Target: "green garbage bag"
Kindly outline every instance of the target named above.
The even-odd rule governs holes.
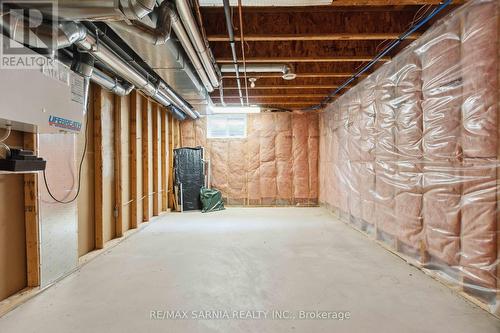
[[[202,187],[200,191],[200,197],[202,205],[202,213],[225,210],[221,192],[219,190],[206,188]]]

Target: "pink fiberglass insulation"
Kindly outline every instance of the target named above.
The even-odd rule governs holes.
[[[375,101],[375,82],[372,77],[369,77],[360,84],[359,94],[360,98],[360,108],[361,106],[359,121],[359,127],[360,135],[358,144],[360,148],[360,160],[365,161],[375,161],[376,132],[375,123],[376,108]]]
[[[310,203],[318,203],[319,189],[318,166],[319,160],[319,117],[317,113],[312,113],[308,115],[308,154],[309,186],[309,194],[308,198]]]
[[[277,195],[277,180],[276,157],[275,151],[276,129],[276,125],[273,114],[262,114],[261,117],[260,140],[260,186],[261,198],[264,204],[269,205],[274,205]]]
[[[419,249],[423,238],[423,176],[420,164],[416,164],[412,161],[398,161],[397,170],[397,174],[394,178],[396,183],[395,206],[395,218],[398,225],[398,239],[414,249]]]
[[[406,252],[410,247],[412,256],[459,283],[463,283],[465,291],[475,289],[474,294],[488,292],[495,295],[499,288],[498,179],[499,155],[498,151],[499,53],[499,1],[473,0],[439,21],[420,38],[325,108],[320,119],[320,202],[341,212],[340,216],[360,217],[368,225],[377,225],[377,239],[394,241],[394,250]]]
[[[425,158],[431,160],[444,160],[457,161],[461,156],[460,139],[462,93],[462,84],[461,57],[459,17],[453,17],[443,22],[424,35],[418,42],[418,47],[416,51],[420,58],[422,66],[422,88],[423,98],[422,102],[423,116],[423,150]]]
[[[375,110],[376,114],[375,119],[375,134],[376,138],[375,155],[377,160],[384,160],[391,161],[397,159],[395,144],[395,131],[396,111],[394,106],[395,92],[395,67],[393,62],[383,67],[373,75],[375,82],[374,90],[375,104]]]
[[[459,259],[460,243],[460,213],[461,191],[461,182],[459,170],[459,164],[451,164],[444,162],[428,162],[424,167],[424,173],[423,182],[424,186],[423,205],[423,215],[424,221],[425,239],[427,250],[431,255],[445,263],[451,265],[457,265]]]
[[[195,146],[199,146],[204,147],[208,150],[208,148],[206,142],[206,120],[205,120],[198,122],[194,122],[195,130],[194,128],[195,134]],[[183,145],[187,145],[184,143],[183,141]],[[208,152],[206,151],[205,151],[206,154]]]
[[[361,149],[360,145],[361,139],[361,128],[362,124],[361,119],[361,105],[358,94],[356,91],[346,93],[346,102],[343,106],[347,113],[348,120],[347,135],[347,149],[350,161],[361,161]]]
[[[422,97],[421,70],[419,58],[413,49],[407,49],[394,60],[397,66],[394,104],[396,112],[395,133],[397,155],[397,174],[394,180],[396,192],[395,197],[395,217],[399,227],[398,238],[404,243],[414,249],[418,249],[421,245],[423,226],[423,191],[422,156],[423,118],[421,104]]]
[[[362,219],[362,203],[360,190],[361,186],[361,171],[360,173],[361,163],[356,161],[348,163],[350,177],[349,182],[349,212],[353,217]]]
[[[462,167],[462,174],[463,192],[461,206],[461,252],[460,263],[463,267],[464,277],[468,280],[489,288],[495,287],[496,280],[497,240],[497,200],[496,196],[497,182],[496,176],[497,172],[496,160],[474,158],[465,160]]]
[[[261,199],[260,182],[260,125],[261,121],[260,117],[249,117],[247,126],[248,130],[247,139],[247,159],[248,203],[252,205],[259,204]]]
[[[409,49],[398,56],[394,61],[397,67],[394,104],[395,108],[395,120],[396,130],[395,134],[397,153],[397,159],[405,161],[418,160],[422,160],[423,117],[421,104],[422,98],[422,92],[421,69],[420,61],[413,49]]]
[[[182,142],[184,146],[188,147],[192,147],[196,146],[195,139],[196,139],[195,132],[195,123],[193,122],[181,122],[180,124],[182,135]]]
[[[479,3],[471,6],[464,19],[463,23],[461,51],[462,55],[463,94],[462,115],[463,122],[462,127],[462,144],[465,157],[489,158],[497,156],[497,118],[498,96],[498,63],[497,59],[498,45],[494,42],[499,40],[498,35],[498,17],[490,14],[496,10],[494,3]]]
[[[368,223],[372,225],[376,225],[376,219],[374,214],[375,210],[375,204],[374,200],[375,192],[375,167],[374,162],[363,162],[360,166],[359,170],[360,174],[359,178],[360,180],[360,192],[362,215],[362,219]]]
[[[378,230],[382,231],[389,235],[393,236],[397,235],[398,226],[396,225],[395,214],[395,189],[394,182],[396,171],[397,173],[396,166],[393,162],[383,161],[377,161],[375,168],[376,179],[375,188],[375,217]]]
[[[276,130],[276,139],[275,139],[277,178],[277,199],[280,203],[287,204],[292,204],[292,190],[293,168],[292,147],[293,143],[291,121],[291,116],[289,113],[275,114]]]
[[[254,115],[247,115],[247,137],[242,139],[215,139],[207,138],[207,122],[205,116],[196,121],[186,121],[182,123],[181,133],[184,146],[205,146],[206,158],[211,160],[211,183],[213,187],[222,191],[224,197],[228,204],[243,205],[313,205],[318,203],[319,118],[317,113],[263,113]]]
[[[229,145],[227,141],[223,140],[212,140],[210,147],[211,175],[211,182],[212,186],[218,189],[227,197],[230,192],[228,180],[229,170]]]
[[[294,114],[292,117],[293,141],[293,172],[295,181],[293,191],[295,199],[306,202],[309,196],[309,190],[310,186],[309,181],[308,145],[308,124],[306,120],[308,116],[307,114]]]
[[[332,145],[333,139],[326,137],[321,137],[319,141],[319,156],[327,156],[326,159],[320,159],[318,165],[318,173],[322,174],[329,171],[329,165],[331,160],[328,156],[330,156],[332,149]],[[329,192],[333,191],[330,184],[329,176],[328,175],[319,179],[319,198],[326,198]],[[322,136],[326,136],[327,132],[324,127],[328,126],[330,114],[322,113],[319,116],[319,130]],[[326,184],[329,184],[328,188],[327,188]]]
[[[228,175],[232,175],[226,179],[228,179],[228,197],[238,204],[243,204],[247,196],[246,165],[246,147],[238,140],[234,140],[232,141],[228,141],[228,159],[229,157],[228,166]]]

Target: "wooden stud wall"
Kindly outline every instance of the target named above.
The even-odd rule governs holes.
[[[94,199],[95,209],[94,213],[95,233],[95,245],[96,249],[102,249],[104,245],[103,210],[103,158],[102,153],[103,149],[102,140],[102,119],[101,114],[103,105],[102,104],[102,89],[97,85],[93,90],[93,98],[94,144],[95,153],[94,164],[95,171],[94,178],[94,184],[95,188]]]
[[[130,158],[129,162],[130,174],[129,184],[130,188],[130,226],[132,230],[138,227],[137,221],[138,216],[137,207],[137,201],[138,197],[137,192],[137,142],[136,138],[137,134],[137,113],[139,97],[138,93],[134,90],[130,96],[130,121],[129,125],[130,141],[129,140],[130,148]]]
[[[130,229],[138,229],[139,219],[147,222],[151,218],[149,205],[152,205],[153,216],[157,216],[169,210],[169,194],[171,194],[172,176],[173,149],[180,146],[180,131],[179,122],[171,117],[164,108],[135,91],[124,97],[115,96],[97,86],[93,85],[91,90],[92,100],[89,124],[91,125],[88,134],[89,153],[94,152],[93,164],[94,170],[86,173],[94,187],[94,191],[89,192],[79,199],[79,207],[85,207],[93,217],[84,222],[93,224],[94,234],[89,236],[95,241],[94,250],[106,249],[108,243],[114,243],[130,233],[124,224],[124,209],[130,209]],[[0,308],[0,312],[11,308],[16,301],[37,294],[26,292],[30,288],[38,290],[40,283],[40,267],[38,174],[25,174],[24,179],[24,210],[27,262],[27,288],[5,301],[8,305]],[[37,135],[26,133],[21,137],[25,148],[37,152]],[[124,157],[122,136],[129,137],[129,157]],[[92,252],[82,255],[81,263],[98,252]],[[106,191],[105,179],[112,181],[111,191]],[[111,235],[105,234],[110,226],[115,230]],[[142,179],[142,193],[138,187],[138,179]],[[103,174],[104,170],[111,170],[112,176]],[[142,200],[142,212],[138,213],[138,207]],[[104,156],[104,151],[111,152],[112,156]],[[110,222],[108,214],[113,211],[113,217]],[[78,140],[80,146],[85,140]],[[124,203],[126,196],[131,199]],[[111,113],[111,123],[107,119]],[[107,145],[110,137],[111,147]],[[122,178],[128,174],[127,180]]]
[[[159,146],[158,148],[159,143],[158,130],[158,110],[159,108],[157,104],[154,104],[152,110],[152,129],[153,133],[152,138],[153,148],[152,146],[153,152],[153,157],[152,161],[153,165],[153,216],[159,216],[159,175],[158,160]]]
[[[38,182],[36,174],[26,174],[24,177],[24,192],[25,214],[26,244],[27,266],[27,287],[38,287],[40,284],[40,255],[39,242],[38,199],[37,195],[38,189]],[[28,149],[37,152],[37,134],[24,133],[24,149]]]
[[[150,199],[149,194],[149,152],[149,113],[148,115],[149,107],[149,102],[144,96],[142,99],[142,110],[141,114],[142,120],[141,127],[142,133],[141,137],[142,147],[142,187],[143,213],[142,211],[143,222],[146,222],[150,220],[149,212]]]
[[[173,155],[173,151],[175,147],[174,132],[174,118],[171,116],[168,117],[169,146],[169,150],[170,154],[169,159],[170,164],[169,162],[170,168],[169,166],[168,182],[169,186],[168,195],[169,208],[172,210],[175,210],[175,200],[173,190],[173,162],[174,158]]]
[[[168,140],[167,139],[167,124],[168,120],[166,110],[160,108],[161,120],[161,162],[160,160],[161,168],[162,189],[161,196],[162,210],[165,211],[168,209],[168,200],[167,169],[167,165],[168,163],[167,158],[171,155],[167,153],[167,148],[168,150],[167,144]]]
[[[122,127],[121,122],[122,102],[121,97],[117,96],[114,96],[114,106],[113,110],[114,124],[114,136],[113,140],[114,146],[114,194],[115,200],[114,211],[115,223],[116,237],[120,237],[123,236],[123,210],[122,189],[122,179],[121,175],[122,165],[121,137]]]

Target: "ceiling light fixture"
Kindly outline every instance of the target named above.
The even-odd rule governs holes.
[[[250,83],[251,88],[255,88],[256,84],[255,83],[257,80],[257,78],[252,78],[254,77],[248,79]]]
[[[250,106],[212,106],[211,109],[212,113],[217,114],[244,114],[255,113],[259,113],[261,112],[261,108],[257,106]]]

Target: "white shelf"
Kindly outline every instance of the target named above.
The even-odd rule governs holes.
[[[31,174],[40,172],[42,171],[22,171],[16,172],[0,170],[0,175],[4,175],[13,174],[13,175],[18,174]]]

